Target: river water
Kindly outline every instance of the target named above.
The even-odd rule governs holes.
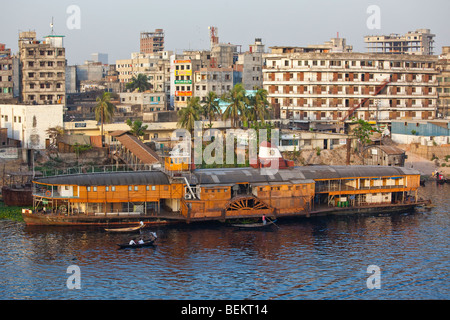
[[[450,184],[440,185],[430,183],[419,191],[422,197],[431,198],[435,207],[408,212],[391,214],[369,214],[362,216],[333,216],[280,221],[272,229],[264,231],[246,231],[223,225],[164,226],[150,229],[158,234],[157,247],[118,250],[117,243],[128,242],[130,235],[109,234],[99,229],[52,227],[28,227],[23,224],[6,220],[0,221],[0,299],[18,299],[23,300],[48,299],[99,300],[108,299],[227,300],[231,299],[278,300],[329,299],[337,300],[372,299],[382,300],[401,299],[450,299],[449,284]],[[73,275],[70,266],[79,266],[79,282],[67,281]],[[368,289],[368,277],[378,288]],[[367,269],[372,265],[379,267],[377,274]],[[79,283],[81,288],[69,289],[70,284]]]

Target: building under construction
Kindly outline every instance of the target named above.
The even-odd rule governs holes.
[[[364,40],[367,45],[368,52],[371,53],[398,54],[427,55],[434,55],[434,39],[435,35],[430,33],[430,29],[419,29],[414,32],[409,32],[404,35],[394,34],[388,35],[379,35],[365,36]]]
[[[164,51],[164,33],[163,29],[155,29],[155,31],[153,32],[141,32],[140,35],[140,53],[147,54],[149,54]]]

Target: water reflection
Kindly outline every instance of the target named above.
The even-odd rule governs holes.
[[[325,217],[276,222],[279,227],[266,231],[243,231],[221,225],[167,226],[153,229],[159,236],[156,247],[118,250],[117,243],[128,242],[131,235],[111,234],[99,229],[26,227],[22,224],[0,220],[0,294],[3,299],[302,299],[445,299],[450,297],[446,280],[449,275],[448,266],[449,200],[446,196],[450,190],[450,185],[429,185],[421,190],[421,196],[431,198],[436,206],[430,210],[421,210],[396,214],[373,214],[362,216],[347,216]],[[368,290],[366,286],[367,266],[377,264],[382,270],[382,290]],[[67,267],[74,264],[81,268],[82,290],[70,290],[66,288]]]

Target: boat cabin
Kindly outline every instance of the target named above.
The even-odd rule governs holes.
[[[138,171],[136,172],[123,172],[80,174],[48,177],[35,180],[33,191],[34,207],[37,211],[41,211],[57,213],[74,214],[80,213],[97,215],[120,214],[158,214],[163,209],[174,211],[179,211],[180,200],[183,196],[183,188],[181,183],[170,183],[167,175],[159,171]]]

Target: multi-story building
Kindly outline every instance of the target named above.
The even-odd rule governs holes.
[[[438,86],[437,91],[438,91],[437,112],[437,116],[440,118],[445,118],[450,116],[450,46],[445,46],[442,50],[442,54],[439,58],[437,65],[437,70],[440,72],[437,78],[438,82]]]
[[[377,35],[365,36],[364,40],[367,44],[368,52],[371,53],[396,54],[431,55],[433,55],[434,45],[434,39],[435,35],[430,33],[430,29],[419,29],[414,32],[409,32],[404,35],[394,34],[388,35]]]
[[[5,44],[0,44],[0,101],[4,101],[13,98],[13,58],[11,55],[11,49],[5,47]]]
[[[263,83],[263,77],[262,70],[264,62],[263,58],[263,54],[265,51],[264,46],[260,38],[256,38],[255,43],[250,45],[248,51],[239,55],[237,63],[238,66],[241,65],[242,73],[242,82],[246,90],[252,90],[256,87],[261,88]]]
[[[156,53],[164,51],[164,33],[163,29],[155,29],[155,31],[153,32],[141,32],[140,35],[140,53],[145,54],[149,54]]]
[[[205,68],[209,66],[211,57],[209,51],[184,51],[183,54],[173,55],[170,60],[171,61],[170,70],[170,104],[176,111],[187,106],[187,103],[190,97],[194,96],[194,74],[202,68]]]
[[[146,54],[134,53],[131,55],[131,59],[117,60],[116,63],[116,70],[118,74],[119,83],[120,82],[125,84],[131,82],[132,78],[137,76],[138,74],[142,74],[146,75],[149,82],[152,86],[154,91],[161,92],[166,92],[168,95],[170,84],[170,61],[169,59],[172,54],[172,51],[164,51],[153,54]]]
[[[231,90],[233,86],[233,68],[209,68],[202,68],[194,73],[194,80],[195,86],[194,96],[199,97],[202,102],[205,99],[210,91],[216,93],[217,97],[219,97],[224,94]]]
[[[175,110],[178,110],[184,107],[186,107],[188,99],[193,96],[193,63],[192,59],[184,59],[180,60],[172,60],[171,69],[171,88],[171,97],[173,97],[173,105]]]
[[[264,87],[268,92],[268,98],[275,110],[279,110],[281,119],[337,122],[353,117],[369,120],[388,121],[392,119],[430,119],[436,116],[437,90],[437,73],[436,69],[437,57],[431,56],[389,55],[353,53],[283,53],[283,48],[274,48],[270,54],[265,54],[266,66],[263,70],[264,78]]]
[[[65,104],[65,74],[66,68],[65,49],[63,46],[63,36],[51,35],[47,36],[44,41],[40,41],[36,40],[36,34],[33,30],[28,32],[21,32],[19,36],[19,48],[21,76],[21,99],[23,103],[42,104]]]

